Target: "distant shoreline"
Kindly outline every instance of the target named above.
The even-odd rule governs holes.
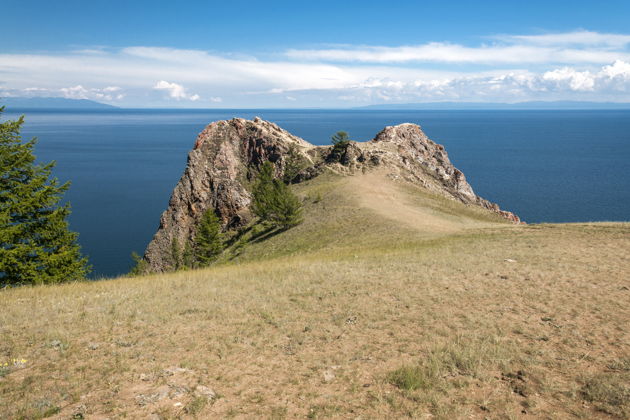
[[[619,110],[630,110],[630,103],[571,101],[534,101],[511,103],[469,102],[437,102],[415,103],[377,104],[354,107],[312,107],[296,108],[274,107],[237,108],[211,108],[195,107],[189,108],[177,107],[173,108],[165,107],[121,107],[85,99],[72,99],[52,97],[48,98],[28,98],[6,97],[0,99],[0,106],[6,106],[6,111],[83,111],[87,110],[102,111],[138,111],[143,110],[220,111],[232,110],[238,111],[272,110],[295,111],[450,111],[518,111],[522,110],[533,111],[575,111],[582,110],[587,111],[604,110],[608,111]]]

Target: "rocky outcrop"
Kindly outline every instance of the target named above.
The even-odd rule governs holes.
[[[520,223],[520,218],[513,213],[501,210],[497,204],[488,201],[476,195],[466,179],[463,173],[452,165],[443,146],[434,142],[427,137],[418,125],[406,123],[395,126],[386,127],[371,141],[364,143],[355,143],[353,160],[360,163],[369,162],[386,167],[412,183],[419,184],[432,191],[458,200],[466,204],[478,205],[490,210],[515,223]]]
[[[379,167],[385,168],[392,177],[401,178],[463,203],[482,206],[516,223],[521,222],[516,215],[502,210],[495,204],[476,196],[463,173],[452,165],[444,148],[430,140],[416,124],[404,124],[384,128],[374,139],[364,143],[351,142],[341,156],[333,155],[331,146],[315,146],[269,122],[257,118],[252,121],[236,118],[231,120],[214,122],[206,127],[198,136],[193,149],[188,156],[187,167],[171,196],[167,210],[163,213],[158,230],[148,246],[144,257],[151,271],[164,271],[170,268],[171,245],[175,239],[181,245],[194,236],[195,227],[202,214],[208,209],[214,209],[222,221],[225,229],[233,229],[247,224],[253,218],[250,210],[251,196],[249,192],[260,165],[266,161],[274,163],[277,176],[285,176],[292,167],[291,180],[299,182],[316,176],[326,170],[347,174]],[[299,171],[294,172],[296,160],[300,162]]]

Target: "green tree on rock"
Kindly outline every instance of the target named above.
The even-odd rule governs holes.
[[[331,142],[333,146],[330,156],[330,159],[334,161],[341,161],[351,140],[350,141],[349,134],[345,131],[339,131],[331,137]]]
[[[202,267],[206,267],[215,261],[224,249],[224,240],[222,230],[221,222],[213,209],[208,209],[203,215],[198,225],[195,237],[194,254],[194,261]]]
[[[300,153],[298,148],[295,144],[291,144],[288,149],[286,154],[284,172],[283,177],[283,181],[287,184],[291,184],[297,178],[300,173],[306,166],[305,160]]]
[[[36,143],[36,138],[23,143],[19,132],[24,120],[21,116],[15,121],[10,120],[0,123],[0,284],[10,285],[27,284],[45,284],[84,279],[90,269],[86,258],[82,256],[77,241],[78,235],[69,230],[67,219],[70,213],[70,204],[60,205],[60,200],[69,187],[69,183],[59,184],[58,180],[50,176],[55,163],[36,164],[33,149]],[[4,107],[0,107],[0,115],[4,111]]]
[[[283,229],[287,229],[302,222],[302,205],[299,199],[282,180],[274,178],[274,165],[270,162],[265,162],[261,167],[258,177],[252,191],[253,199],[252,207],[254,214],[260,218],[263,222],[268,222],[275,226]]]
[[[338,131],[338,132],[334,134],[331,138],[331,143],[336,146],[340,145],[344,146],[348,144],[350,140],[349,135],[346,131]]]

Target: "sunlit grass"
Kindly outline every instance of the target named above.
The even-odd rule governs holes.
[[[630,223],[515,226],[469,215],[457,202],[449,203],[456,214],[444,217],[444,226],[459,226],[457,231],[417,231],[399,219],[382,216],[381,209],[353,205],[355,198],[333,177],[325,182],[306,184],[297,192],[307,199],[314,191],[322,197],[307,204],[305,224],[262,242],[246,246],[240,255],[209,269],[84,283],[19,288],[0,292],[0,361],[27,360],[25,364],[0,375],[0,418],[35,418],[52,415],[70,419],[73,415],[135,418],[142,417],[255,418],[338,417],[391,418],[428,416],[439,418],[515,418],[525,413],[544,418],[627,416],[626,380],[630,345],[629,322]],[[442,199],[420,196],[401,188],[401,202],[422,206],[428,215],[443,217],[426,203]]]

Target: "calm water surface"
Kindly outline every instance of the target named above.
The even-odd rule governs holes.
[[[408,122],[419,124],[432,140],[445,145],[452,162],[465,173],[476,193],[516,213],[528,222],[630,221],[630,111],[412,111],[264,110],[110,110],[104,111],[25,111],[24,138],[38,136],[37,155],[42,162],[57,160],[55,174],[61,181],[72,180],[72,185],[65,197],[72,203],[71,228],[80,233],[80,242],[94,267],[94,276],[111,276],[127,272],[131,264],[129,256],[132,251],[142,253],[158,226],[160,215],[167,205],[172,190],[185,168],[187,153],[194,143],[196,135],[210,122],[221,119],[262,117],[315,144],[328,144],[331,135],[338,130],[348,131],[353,139],[361,141],[369,140],[385,126]],[[3,119],[14,118],[19,114],[6,112]]]

